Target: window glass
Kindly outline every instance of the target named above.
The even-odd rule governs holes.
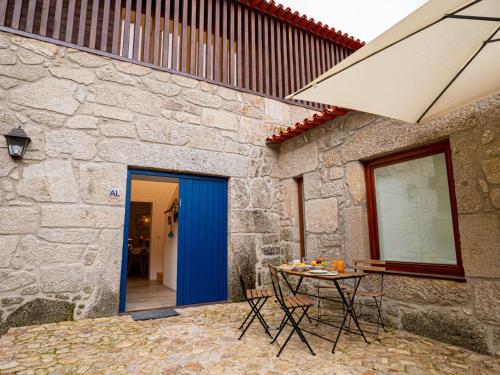
[[[380,258],[392,261],[445,264],[457,264],[453,228],[445,155],[441,153],[395,164],[374,168],[376,205],[378,224]]]

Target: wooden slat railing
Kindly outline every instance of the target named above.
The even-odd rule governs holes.
[[[231,0],[0,0],[0,25],[5,30],[18,30],[42,37],[49,41],[55,40],[108,53],[137,62],[150,64],[268,96],[282,98],[306,84],[352,53],[353,49],[342,45],[298,25],[250,6],[251,2]],[[318,108],[317,104],[301,103]]]

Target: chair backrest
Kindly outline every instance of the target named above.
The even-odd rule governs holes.
[[[361,258],[354,258],[353,261],[354,264],[353,269],[356,271],[362,271],[373,274],[378,274],[380,277],[380,291],[384,292],[383,291],[384,287],[384,274],[386,270],[386,260],[376,260]]]
[[[354,258],[353,260],[354,266],[353,264],[353,269],[356,271],[361,271],[377,273],[384,273],[386,270],[386,261],[384,260],[376,260],[360,258]]]
[[[270,264],[268,264],[269,267],[274,294],[280,304],[283,304],[284,299],[283,298],[282,290],[280,285],[278,269],[277,267]]]

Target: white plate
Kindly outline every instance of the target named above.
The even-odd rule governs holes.
[[[309,273],[314,274],[327,274],[330,273],[326,270],[310,270]]]

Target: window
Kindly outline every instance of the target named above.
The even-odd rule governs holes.
[[[297,183],[298,210],[299,220],[299,227],[300,249],[300,257],[301,259],[305,257],[305,235],[304,214],[303,181],[303,177],[299,177],[296,179]]]
[[[366,164],[367,197],[371,250],[373,259],[385,259],[388,263],[388,270],[432,275],[464,277],[461,257],[451,160],[451,151],[448,141],[371,161]]]

